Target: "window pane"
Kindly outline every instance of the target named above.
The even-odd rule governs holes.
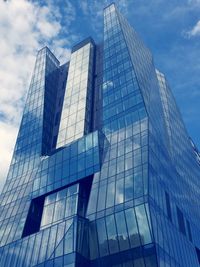
[[[108,255],[108,246],[106,232],[105,222],[104,219],[99,219],[97,222],[97,227],[98,237],[99,245],[100,255],[103,256]]]
[[[107,197],[106,204],[106,208],[110,207],[114,205],[115,189],[115,183],[113,182],[111,183],[109,183],[107,187]]]
[[[134,176],[134,198],[137,198],[143,195],[143,187],[142,178],[142,174],[140,171],[139,173],[135,173]]]
[[[67,189],[63,189],[65,190],[58,191],[57,194],[57,201],[61,199],[66,198],[67,194]]]
[[[180,232],[182,232],[185,236],[186,234],[185,223],[183,214],[181,210],[177,207],[177,215],[179,228]]]
[[[117,180],[116,183],[116,190],[115,203],[116,205],[124,202],[124,179],[119,179],[121,180]]]
[[[96,207],[98,192],[98,188],[92,189],[94,188],[92,188],[89,201],[88,206],[88,212],[86,213],[90,214],[95,212],[96,211]]]
[[[67,198],[66,200],[66,204],[65,217],[71,216],[75,214],[77,210],[77,201],[78,195],[72,195],[72,196]]]
[[[166,191],[165,193],[166,205],[168,218],[172,221],[172,215],[170,202],[170,198],[168,193]]]
[[[139,230],[142,244],[147,244],[152,242],[150,232],[147,218],[145,210],[144,205],[140,205],[140,206],[135,207],[136,215],[138,223]]]
[[[64,244],[64,254],[67,254],[72,252],[73,250],[73,224],[72,224],[65,235]]]
[[[129,177],[125,177],[125,201],[127,201],[133,199],[133,177],[131,176],[127,176]]]
[[[48,195],[45,199],[45,205],[47,205],[56,201],[56,194],[58,193],[56,193]]]
[[[119,242],[120,250],[124,250],[129,248],[129,243],[127,230],[126,225],[124,214],[124,212],[118,212],[120,213],[116,213],[116,222],[117,226],[118,238]]]
[[[135,213],[133,208],[125,210],[127,224],[129,236],[130,241],[131,245],[131,247],[135,247],[140,246],[140,239],[138,230],[136,220]]]
[[[97,237],[96,224],[95,222],[91,222],[90,224],[89,231],[89,243],[90,255],[91,259],[94,259],[98,257],[98,250]]]
[[[105,186],[101,186],[99,189],[98,205],[97,211],[98,210],[100,210],[105,209],[105,205],[106,193],[106,186],[104,185]]]
[[[58,201],[55,203],[54,217],[53,220],[54,222],[60,220],[64,218],[65,204],[65,199]]]
[[[68,196],[78,193],[78,184],[76,184],[74,185],[69,187],[68,190]]]
[[[42,219],[41,226],[48,225],[46,224],[51,224],[53,219],[54,206],[54,202],[53,204],[48,205],[44,207]]]
[[[114,253],[119,251],[119,249],[117,237],[116,227],[114,217],[114,215],[109,215],[111,216],[106,217],[106,223],[108,238],[108,242],[110,253]]]

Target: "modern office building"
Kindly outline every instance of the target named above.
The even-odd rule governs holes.
[[[198,150],[189,138],[173,96],[164,75],[155,68],[151,53],[115,6],[113,3],[104,10],[104,41],[98,45],[91,38],[87,38],[72,48],[70,62],[60,66],[59,62],[46,46],[38,52],[19,132],[6,182],[0,197],[0,267],[27,267],[31,266],[50,267],[83,267],[197,267],[200,263],[200,159]]]

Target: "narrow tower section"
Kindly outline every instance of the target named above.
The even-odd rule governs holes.
[[[33,182],[35,178],[34,173],[40,163],[40,157],[48,148],[51,132],[51,126],[50,117],[48,120],[48,111],[51,116],[54,108],[50,109],[50,105],[53,107],[53,100],[50,96],[56,93],[55,82],[55,78],[53,74],[57,69],[60,63],[46,46],[38,52],[29,90],[21,123],[12,160],[5,185],[0,199],[1,207],[4,211],[4,213],[1,212],[0,217],[0,246],[5,245],[21,237],[28,210],[28,206],[30,202],[30,194],[32,190]],[[15,211],[10,215],[11,219],[7,221],[5,214],[11,214],[9,213],[13,208],[14,205]],[[4,231],[6,228],[13,230]],[[49,127],[47,125],[49,121]]]
[[[133,261],[135,266],[148,266],[148,256],[145,259],[144,255],[151,255],[152,261],[155,261],[155,255],[149,210],[147,200],[148,188],[148,119],[144,99],[137,78],[128,46],[115,5],[112,4],[104,10],[104,32],[103,63],[102,106],[102,129],[106,136],[107,140],[104,144],[102,165],[99,174],[95,172],[87,212],[87,217],[89,220],[89,253],[91,262],[91,266],[99,266],[100,257],[102,261],[101,266],[123,266],[132,266]],[[133,260],[137,252],[137,265]]]
[[[92,93],[92,85],[93,67],[94,47],[94,43],[92,39],[88,38],[79,44],[73,47],[70,61],[69,70],[64,101],[63,106],[59,131],[57,144],[57,148],[67,144],[73,141],[78,139],[84,135],[90,132],[91,128]]]
[[[104,47],[103,51],[104,55],[103,66],[103,84],[102,88],[103,108],[103,128],[106,134],[111,133],[128,126],[133,123],[142,119],[147,116],[142,94],[141,92],[133,66],[127,43],[124,36],[123,30],[120,23],[117,10],[114,4],[112,4],[104,10]]]
[[[51,145],[53,136],[54,126],[54,118],[57,110],[56,109],[56,101],[58,90],[59,90],[58,85],[58,79],[60,70],[59,69],[59,62],[56,58],[48,48],[44,48],[46,54],[45,61],[45,71],[44,75],[45,87],[43,98],[43,122],[42,143],[42,155],[46,155],[50,153],[51,149]]]

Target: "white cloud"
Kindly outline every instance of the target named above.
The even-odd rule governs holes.
[[[85,16],[90,18],[90,21],[92,29],[95,31],[97,37],[97,35],[102,38],[103,18],[103,12],[104,8],[111,4],[111,1],[109,0],[101,0],[103,1],[95,0],[92,1],[88,0],[81,0],[79,4],[80,6],[80,8]],[[116,6],[120,12],[122,12],[126,17],[128,14],[129,9],[132,4],[132,2],[128,0],[116,0],[115,2]]]
[[[69,50],[67,49],[68,43],[63,40],[59,35],[61,28],[61,15],[58,7],[49,2],[47,5],[39,6],[38,2],[31,2],[27,0],[12,0],[6,2],[0,1],[0,58],[1,58],[0,63],[0,149],[1,153],[0,162],[0,190],[6,177],[7,170],[10,162],[15,141],[24,104],[25,97],[28,90],[31,75],[34,65],[35,57],[37,50],[46,45],[50,45],[50,49],[59,57],[64,57],[65,61],[69,58]],[[71,15],[70,22],[74,19]],[[68,20],[68,26],[71,24]]]
[[[189,37],[200,36],[200,19],[191,30],[187,32],[187,36]]]
[[[195,7],[200,5],[200,0],[188,0],[188,4],[195,6]]]
[[[8,170],[11,159],[12,152],[14,144],[16,139],[17,131],[18,130],[16,126],[13,126],[8,123],[5,123],[1,121],[0,124],[0,148],[1,152],[0,167],[0,193],[3,186],[3,183],[6,177],[6,174]]]

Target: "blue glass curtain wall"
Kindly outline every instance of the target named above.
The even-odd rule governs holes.
[[[102,43],[96,44],[90,36],[73,47],[70,61],[60,66],[59,62],[46,46],[38,52],[30,86],[15,147],[6,182],[0,197],[0,266],[5,267],[51,267],[108,267],[199,267],[200,235],[199,223],[200,217],[199,191],[200,167],[198,150],[189,138],[176,103],[164,74],[155,69],[152,54],[115,6],[111,4],[104,11],[104,35]]]

